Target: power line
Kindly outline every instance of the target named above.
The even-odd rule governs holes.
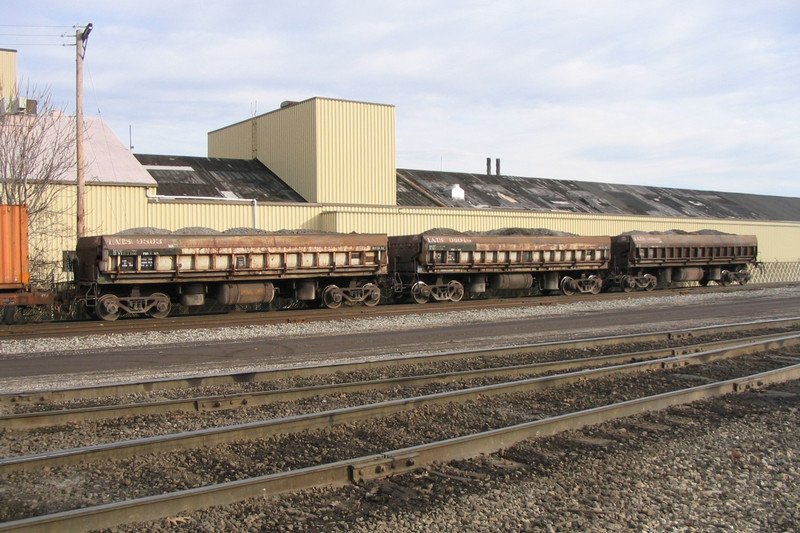
[[[62,40],[71,39],[72,36],[64,33],[60,34],[36,34],[14,33],[0,33],[0,37],[31,38],[38,40],[42,38],[48,38]],[[62,42],[27,42],[5,43],[0,43],[0,46],[74,46],[74,43],[67,41],[66,43]]]
[[[34,34],[4,33],[0,33],[0,36],[4,36],[25,37],[63,37],[63,34]]]
[[[68,43],[64,43],[60,44],[56,43],[0,43],[0,47],[23,46],[58,46],[62,47],[69,46],[75,46],[74,44]]]
[[[19,28],[58,28],[62,29],[69,28],[74,28],[77,26],[58,26],[36,25],[8,25],[0,24],[0,27]]]

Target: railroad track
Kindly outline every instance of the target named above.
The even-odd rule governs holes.
[[[406,314],[432,314],[445,312],[475,310],[491,308],[512,308],[551,305],[568,302],[656,297],[690,293],[695,294],[733,292],[757,290],[772,286],[787,286],[787,284],[759,284],[755,285],[719,287],[693,287],[664,291],[621,293],[604,293],[600,295],[582,295],[578,297],[569,297],[558,295],[516,298],[465,300],[457,303],[439,302],[427,305],[410,304],[386,305],[370,308],[360,306],[344,307],[336,310],[324,309],[310,309],[252,312],[232,312],[221,314],[202,314],[173,316],[158,320],[139,317],[108,322],[92,320],[47,322],[9,325],[0,325],[0,339],[11,340],[45,337],[68,337],[151,331],[168,331],[177,330],[326,321],[368,316],[373,317],[398,316]]]
[[[680,344],[692,339],[699,339],[716,335],[736,335],[754,331],[775,329],[778,333],[790,331],[800,326],[800,317],[784,319],[757,320],[724,325],[644,333],[548,342],[497,348],[395,357],[374,360],[299,367],[282,368],[265,371],[228,373],[169,378],[81,387],[41,390],[25,390],[0,394],[0,406],[50,403],[108,397],[118,397],[160,391],[253,383],[272,382],[321,376],[340,375],[421,364],[474,359],[484,357],[496,361],[498,357],[522,354],[538,355],[556,351],[597,349],[605,347],[653,343],[666,347]]]
[[[291,434],[390,415],[408,410],[450,403],[463,403],[481,398],[558,387],[577,382],[611,376],[705,363],[731,357],[794,346],[800,344],[800,333],[791,335],[771,335],[755,339],[749,338],[725,342],[723,346],[699,352],[695,345],[687,348],[694,353],[623,364],[613,364],[621,359],[650,358],[652,351],[597,358],[591,363],[600,364],[606,363],[612,366],[544,377],[507,381],[495,384],[418,396],[405,396],[395,400],[293,416],[284,418],[140,439],[0,460],[0,474],[21,470],[39,469],[106,459],[114,459],[167,451],[195,449],[213,443],[218,444],[243,439],[258,439],[274,435]],[[507,368],[410,377],[289,390],[280,390],[266,395],[294,401],[324,395],[348,394],[354,391],[393,389],[400,386],[412,388],[434,383],[450,383],[487,375],[508,377],[534,369]],[[582,366],[580,361],[559,361],[556,365]],[[65,412],[66,418],[74,420],[78,415]]]
[[[638,370],[657,368],[681,354],[696,352],[713,352],[739,346],[746,342],[757,346],[772,341],[779,344],[787,338],[785,333],[774,334],[682,346],[600,356],[448,372],[406,376],[384,379],[364,380],[253,392],[235,392],[222,395],[193,397],[146,402],[126,403],[93,407],[40,411],[0,416],[0,429],[22,430],[124,417],[156,415],[179,412],[196,412],[248,408],[289,400],[296,401],[323,396],[337,396],[361,392],[420,387],[432,384],[452,384],[481,378],[498,379],[620,364],[636,360],[630,367]],[[482,350],[479,357],[505,357],[515,355],[530,355],[530,349],[546,346],[538,345],[530,348],[522,347]],[[604,371],[585,373],[586,379],[606,375]],[[437,356],[429,356],[427,362],[434,364],[440,361]],[[541,383],[563,384],[558,380],[542,379]],[[263,382],[271,372],[264,372],[260,378]],[[87,389],[72,389],[73,393],[80,394]],[[354,370],[362,364],[347,364]],[[684,364],[692,364],[692,358],[686,358]],[[17,401],[24,396],[17,395],[10,398]],[[469,352],[459,352],[458,356],[467,356]],[[642,361],[656,360],[648,365]],[[235,379],[236,375],[229,375],[225,378]],[[612,371],[619,371],[619,367],[612,367]],[[401,359],[386,362],[399,363]],[[110,392],[111,387],[102,387]]]
[[[270,448],[285,435],[293,435],[295,441],[316,427],[316,432],[333,432],[332,441],[341,436],[344,427],[348,436],[365,430],[356,429],[377,419],[402,418],[410,412],[451,412],[455,404],[458,411],[497,410],[496,398],[523,398],[542,394],[543,389],[559,391],[554,407],[532,409],[523,416],[483,430],[468,427],[445,438],[437,438],[407,446],[391,447],[395,439],[375,448],[381,452],[357,455],[360,445],[345,446],[348,456],[333,456],[336,460],[326,461],[324,456],[315,464],[301,463],[287,470],[173,492],[31,518],[0,524],[0,530],[21,531],[45,528],[88,529],[173,514],[178,509],[192,509],[239,500],[254,495],[331,484],[358,482],[414,470],[429,462],[487,453],[525,439],[648,410],[761,386],[780,380],[800,378],[800,368],[797,364],[782,369],[790,359],[760,354],[798,345],[797,321],[760,323],[758,328],[791,328],[796,331],[766,337],[745,339],[731,345],[695,345],[671,350],[694,352],[680,355],[653,352],[617,354],[617,358],[646,360],[619,364],[619,359],[595,357],[583,363],[608,366],[539,377],[476,385],[470,382],[478,377],[462,375],[457,378],[462,388],[287,417],[231,428],[158,436],[132,443],[114,444],[4,459],[0,467],[5,484],[27,474],[12,471],[27,470],[38,472],[69,468],[69,463],[105,464],[104,456],[120,462],[122,457],[176,450],[185,455],[188,449],[231,441],[254,440],[269,441]],[[688,364],[710,369],[704,378],[715,381],[698,387],[681,388]],[[576,396],[589,383],[598,383],[612,379],[611,393],[591,399]],[[661,393],[619,398],[617,392],[625,381],[638,387],[647,380],[646,390]],[[524,369],[493,369],[494,373],[516,375],[558,368],[553,361]],[[670,333],[673,339],[692,338],[711,333],[704,329]],[[439,383],[443,375],[419,377],[423,382],[407,385],[405,390],[416,390],[432,380]],[[632,337],[592,341],[619,345],[631,342]],[[475,355],[448,354],[450,360],[475,359]],[[733,356],[740,366],[735,371],[726,368]],[[352,393],[328,389],[327,396]],[[548,349],[562,349],[566,343],[556,343]],[[670,380],[655,376],[671,372]],[[506,357],[510,354],[490,355],[485,353],[489,358]],[[528,348],[546,350],[544,344]],[[638,378],[622,377],[635,372]],[[564,361],[563,365],[573,365],[575,361]],[[735,329],[755,328],[753,324]],[[284,391],[289,396],[297,392]]]

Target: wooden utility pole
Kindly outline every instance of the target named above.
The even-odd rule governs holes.
[[[77,165],[77,236],[81,237],[86,235],[85,212],[85,202],[84,149],[83,145],[84,137],[83,104],[83,64],[86,42],[93,26],[90,22],[85,28],[77,30],[76,35],[76,143]]]

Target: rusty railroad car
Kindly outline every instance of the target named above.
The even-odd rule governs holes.
[[[65,254],[65,265],[76,277],[66,288],[53,292],[31,286],[28,253],[28,219],[26,206],[0,206],[0,320],[12,323],[18,312],[54,304],[54,316],[62,308],[72,314],[82,307],[102,320],[114,320],[125,313],[164,318],[177,306],[188,308],[245,306],[259,308],[278,299],[280,304],[304,301],[335,309],[346,304],[376,305],[387,295],[424,303],[431,301],[459,301],[466,296],[533,294],[560,291],[566,295],[618,288],[625,291],[667,288],[678,282],[745,284],[751,279],[748,267],[757,261],[757,237],[722,234],[712,232],[648,234],[635,232],[616,236],[443,235],[437,232],[391,237],[381,234],[280,233],[247,235],[222,234],[204,235],[157,234],[106,235],[79,238],[76,253]]]
[[[145,314],[158,318],[168,315],[174,302],[187,307],[203,306],[210,302],[227,306],[268,304],[277,295],[304,301],[318,300],[328,308],[338,308],[344,303],[362,303],[368,306],[378,305],[381,295],[376,280],[387,275],[387,239],[385,235],[349,234],[192,235],[122,235],[87,237],[78,240],[76,281],[89,306],[101,320],[114,320],[123,312]]]
[[[747,283],[751,276],[746,267],[757,261],[757,237],[750,235],[710,234],[632,234],[620,235],[612,238],[612,270],[606,281],[608,286],[617,286],[626,291],[637,289],[651,290],[659,286],[667,289],[675,282],[698,282],[704,286],[713,281],[725,286],[735,282],[742,284]]]
[[[491,291],[500,293],[514,291],[534,292],[559,290],[568,295],[578,292],[599,293],[602,287],[602,277],[608,269],[611,256],[610,237],[544,236],[481,236],[421,234],[389,237],[389,267],[395,278],[395,291],[408,296],[419,303],[435,300],[460,301],[466,293],[481,294]]]

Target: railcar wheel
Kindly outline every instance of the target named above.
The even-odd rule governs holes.
[[[327,308],[332,309],[336,309],[342,306],[343,300],[343,296],[341,291],[339,287],[335,285],[329,285],[323,290],[322,297],[322,302]]]
[[[564,295],[569,296],[574,295],[577,291],[577,285],[575,281],[572,277],[566,276],[561,280],[561,291]]]
[[[601,278],[596,275],[590,275],[588,279],[593,281],[590,292],[594,295],[597,295],[601,293],[603,283]]]
[[[425,282],[419,281],[412,286],[411,290],[411,294],[414,301],[419,304],[424,304],[428,302],[430,298],[431,294],[431,289]]]
[[[750,277],[746,269],[740,269],[737,273],[737,278],[740,285],[744,285],[747,284],[750,279]]]
[[[643,277],[647,279],[647,283],[645,287],[644,287],[646,291],[651,291],[655,289],[657,285],[658,281],[656,277],[651,274],[645,274]]]
[[[21,319],[25,322],[37,322],[49,319],[51,315],[48,307],[41,305],[35,305],[33,306],[22,306],[18,308],[18,319]]]
[[[155,298],[159,299],[155,306],[148,311],[148,315],[153,318],[159,319],[164,318],[168,316],[171,310],[171,304],[169,298],[165,294],[161,293],[153,293],[150,298]]]
[[[635,286],[635,282],[632,277],[628,275],[624,275],[619,282],[621,287],[624,292],[628,293],[634,290]]]
[[[381,300],[381,292],[380,288],[376,285],[372,283],[366,283],[362,288],[365,295],[363,302],[364,305],[368,307],[373,307],[379,304]]]
[[[728,286],[732,284],[735,280],[735,275],[731,272],[727,270],[722,270],[721,277],[719,283],[723,286]]]
[[[110,294],[106,294],[99,298],[95,306],[95,313],[100,320],[110,321],[114,321],[121,315],[121,311],[118,298],[114,295]]]
[[[465,291],[463,286],[458,280],[453,280],[448,283],[448,296],[451,302],[458,302],[462,300],[464,296]]]
[[[7,306],[2,306],[0,309],[2,309],[2,314],[0,318],[2,318],[2,323],[9,325],[15,323],[16,305],[9,305]]]

